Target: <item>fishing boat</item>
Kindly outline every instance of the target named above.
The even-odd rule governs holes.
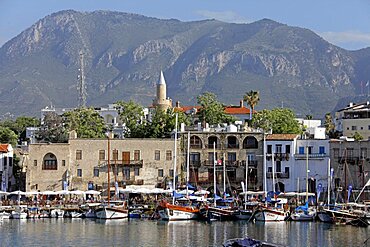
[[[265,222],[274,221],[284,221],[288,216],[288,212],[285,212],[283,209],[279,208],[262,205],[255,211],[254,217],[256,221],[261,221]]]
[[[316,210],[311,208],[308,206],[308,202],[305,202],[307,203],[303,206],[300,206],[295,209],[295,212],[290,215],[290,218],[294,221],[313,221],[316,217]]]

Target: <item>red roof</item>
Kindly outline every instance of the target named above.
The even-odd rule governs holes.
[[[8,144],[0,144],[0,152],[5,153],[9,152],[8,151]]]
[[[243,106],[244,107],[236,106],[226,106],[224,110],[226,114],[234,115],[241,114],[239,115],[246,114],[250,114],[250,109]],[[175,107],[175,110],[178,110],[182,112],[186,112],[190,110],[195,108],[198,112],[200,110],[201,106],[182,106],[180,107]],[[253,111],[254,114],[257,111]]]

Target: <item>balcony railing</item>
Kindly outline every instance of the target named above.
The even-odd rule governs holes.
[[[289,172],[275,172],[275,178],[289,178]],[[272,178],[272,172],[267,172],[267,178]]]
[[[290,158],[290,154],[288,153],[274,153],[274,160],[277,161],[284,161],[284,160],[288,161]],[[272,154],[267,154],[266,159],[268,160],[272,160]]]
[[[256,168],[258,165],[258,161],[256,160],[248,160],[248,167],[252,167]],[[246,167],[245,166],[246,161],[244,160],[242,161],[241,162],[241,166],[242,166]]]
[[[214,144],[212,143],[213,144],[208,144],[204,145],[207,147],[205,148],[212,149],[214,148]],[[215,146],[216,149],[220,149],[221,148],[221,144],[216,143]]]
[[[201,165],[201,161],[199,160],[190,160],[190,166],[196,167],[200,167]]]
[[[325,159],[323,158],[328,157],[328,155],[324,153],[325,154],[315,153],[311,153],[313,154],[308,154],[308,158],[311,159]],[[296,154],[295,153],[294,158],[297,160],[307,159],[307,154]]]
[[[232,149],[238,149],[239,148],[239,144],[237,143],[227,143],[226,146],[227,148]]]
[[[141,168],[143,165],[143,160],[110,160],[110,165],[113,166],[135,166],[135,167],[139,166]],[[99,166],[100,167],[106,167],[108,163],[108,160],[101,160]]]
[[[200,143],[198,144],[190,144],[190,148],[195,149],[201,149],[202,148],[202,144]]]

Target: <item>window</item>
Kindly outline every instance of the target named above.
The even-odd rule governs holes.
[[[158,177],[163,177],[164,176],[163,169],[158,169]]]
[[[44,157],[43,159],[42,170],[57,170],[57,160],[56,156],[52,153],[47,153]]]
[[[155,150],[155,158],[153,159],[157,160],[160,160],[160,151],[159,150]]]
[[[213,165],[214,160],[217,160],[217,153],[215,153],[215,157],[214,158],[214,153],[213,152],[209,152],[208,155],[209,164],[212,165]]]
[[[361,158],[367,158],[367,148],[361,148],[360,151],[361,153],[360,154]]]
[[[118,160],[118,150],[114,149],[113,152],[113,158],[112,156],[113,160]]]
[[[311,146],[306,147],[308,148],[308,154],[312,154],[313,152],[313,147]]]
[[[354,149],[352,148],[347,148],[347,157],[352,158],[354,154]]]
[[[232,161],[232,162],[236,161],[236,153],[234,152],[228,152],[228,161]]]
[[[37,166],[37,160],[34,160],[33,164],[35,165],[33,166]]]
[[[276,147],[276,153],[282,153],[282,145],[281,144],[277,144]]]
[[[200,164],[200,153],[196,152],[192,153],[190,153],[190,164],[194,164],[196,165]]]
[[[126,180],[130,180],[130,168],[123,168],[123,173],[125,181]]]
[[[139,176],[140,168],[136,167],[134,169],[134,176]]]
[[[77,169],[77,177],[82,177],[82,169]]]
[[[268,173],[272,173],[272,167],[268,167]]]
[[[135,161],[139,161],[140,159],[140,150],[134,150],[134,159]]]
[[[357,126],[352,126],[351,129],[353,130],[357,130]]]
[[[94,178],[95,177],[99,177],[99,168],[94,168],[93,173]]]
[[[323,146],[319,146],[319,154],[325,154],[325,147]]]
[[[368,130],[370,130],[370,125],[368,125]]]
[[[169,169],[169,177],[173,177],[174,175],[174,170],[173,169]]]
[[[76,160],[82,160],[82,150],[76,150]]]
[[[105,160],[105,150],[99,150],[99,160]]]
[[[272,145],[267,145],[267,154],[272,154]]]
[[[66,165],[66,161],[64,160],[62,160],[62,166],[65,166]]]
[[[281,170],[281,161],[276,161],[276,172],[279,172],[280,174]]]
[[[290,154],[290,150],[291,146],[290,145],[286,145],[285,148],[285,152],[286,154]]]
[[[285,167],[285,173],[288,174],[289,174],[289,169],[290,171],[289,167]]]
[[[304,153],[304,148],[305,147],[301,146],[299,148],[299,154],[304,154],[305,152]]]
[[[172,160],[172,151],[171,150],[167,150],[166,153],[166,160]]]

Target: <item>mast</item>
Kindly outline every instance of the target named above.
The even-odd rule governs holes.
[[[247,195],[248,187],[248,155],[247,153],[246,159],[245,174],[245,185],[246,183],[245,187],[246,189],[245,188],[244,203],[244,209],[246,210]]]
[[[187,146],[187,161],[186,178],[186,195],[188,198],[189,191],[188,193],[189,188],[188,190],[189,177],[190,169],[189,170],[190,162],[190,133],[188,130]]]
[[[308,156],[309,158],[308,152],[309,148],[310,147],[306,146],[306,202],[308,202],[308,171],[309,173],[308,166]]]
[[[327,195],[328,199],[328,206],[329,208],[330,200],[330,192],[331,178],[331,174],[330,161],[330,157],[328,160],[328,197]]]
[[[213,144],[213,151],[214,163],[213,161],[214,165],[213,163],[214,169],[214,205],[216,208],[216,161],[217,163],[216,159],[215,146],[215,141]]]
[[[107,167],[108,171],[108,189],[107,187],[108,195],[108,207],[110,204],[110,138],[108,135],[108,152],[107,156],[108,160],[107,165],[108,169]]]
[[[223,153],[223,189],[225,196],[226,194],[226,173],[225,158],[225,153]]]
[[[263,151],[263,178],[264,182],[263,184],[264,194],[265,198],[267,198],[267,172],[266,165],[267,167],[266,156],[266,140],[265,136],[266,136],[265,132],[263,132],[263,144],[264,142]]]
[[[174,159],[173,176],[173,204],[175,204],[175,198],[174,194],[176,189],[176,175],[177,151],[177,129],[178,119],[178,115],[176,112],[175,125],[175,130],[174,147]]]
[[[274,158],[274,154],[275,154],[273,150],[272,155],[272,187],[274,194],[275,197],[275,163],[274,165],[275,161]]]

